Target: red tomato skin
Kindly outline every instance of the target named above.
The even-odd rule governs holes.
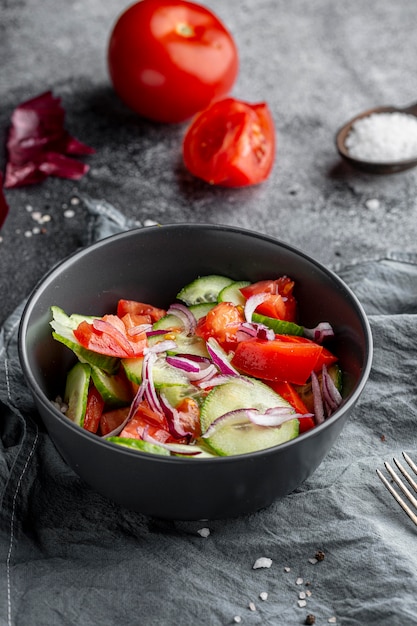
[[[91,432],[96,433],[98,430],[99,426],[105,403],[102,397],[95,387],[92,384],[89,389],[87,400],[86,412],[84,418],[83,428]]]
[[[215,102],[195,117],[185,135],[183,143],[183,158],[186,168],[195,176],[211,184],[227,187],[240,187],[259,184],[269,176],[274,163],[276,144],[273,118],[266,103],[252,104],[231,98],[227,98]]]
[[[292,384],[284,381],[265,381],[269,386],[288,402],[289,402],[299,415],[305,415],[310,413],[308,409],[305,405],[297,391],[294,388]],[[315,426],[315,422],[313,417],[304,417],[298,419],[299,423],[299,432],[300,434],[309,430]]]
[[[107,435],[112,431],[122,424],[122,423],[126,418],[130,410],[130,407],[125,407],[103,412],[100,421],[100,433],[102,436]]]
[[[155,322],[166,315],[166,310],[154,306],[149,304],[131,300],[119,299],[117,307],[117,313],[118,317],[123,318],[127,314],[135,316],[143,316],[149,318],[150,322]],[[141,323],[146,323],[146,318]]]
[[[243,296],[247,299],[252,296],[257,294],[264,293],[271,294],[268,299],[257,307],[256,312],[271,317],[291,322],[295,322],[297,317],[297,303],[293,293],[294,281],[285,275],[275,280],[265,280],[257,282],[240,289]]]
[[[282,342],[278,340],[266,341],[255,339],[251,339],[238,344],[231,362],[237,369],[247,375],[266,380],[281,380],[297,384],[305,384],[316,366],[322,347],[314,343]]]
[[[185,121],[204,108],[212,101],[227,94],[235,82],[238,72],[238,52],[232,35],[217,17],[208,9],[198,4],[181,0],[142,0],[129,7],[118,18],[110,35],[107,58],[110,77],[117,94],[130,108],[142,116],[158,122],[173,123]]]
[[[231,303],[227,302],[221,302],[208,312],[206,316],[200,319],[197,324],[195,334],[206,340],[211,337],[215,338],[223,349],[227,351],[234,350],[237,344],[236,335],[238,329],[240,325],[244,320],[243,312],[237,307]]]

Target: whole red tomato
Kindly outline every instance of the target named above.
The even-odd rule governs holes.
[[[268,177],[273,165],[275,154],[275,130],[272,116],[266,103],[251,104],[231,98],[212,103],[208,108],[197,115],[186,132],[183,144],[183,157],[185,165],[192,174],[212,184],[230,187],[238,187],[260,183]]]
[[[143,0],[129,7],[118,19],[111,34],[108,49],[108,66],[113,85],[120,98],[132,109],[142,116],[161,122],[182,122],[203,109],[214,99],[226,95],[234,84],[238,71],[238,54],[232,35],[211,11],[195,3],[179,0]]]

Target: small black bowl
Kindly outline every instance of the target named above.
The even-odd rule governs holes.
[[[245,230],[225,226],[181,224],[133,230],[107,238],[72,255],[50,271],[31,294],[22,317],[19,335],[19,351],[22,368],[47,431],[64,460],[92,488],[116,502],[133,510],[160,518],[190,520],[234,517],[261,509],[296,489],[318,466],[337,438],[363,390],[370,372],[372,357],[372,337],[368,321],[360,304],[348,287],[333,273],[303,253],[273,238]],[[197,277],[213,273],[226,275],[234,279],[254,281],[286,274],[295,280],[301,320],[305,326],[312,327],[324,319],[333,325],[336,337],[332,348],[339,357],[346,379],[343,403],[335,413],[321,425],[280,446],[240,456],[216,458],[192,459],[158,456],[130,450],[105,441],[75,425],[55,408],[51,401],[62,392],[67,371],[73,361],[73,353],[52,338],[50,325],[50,305],[57,305],[67,312],[100,315],[112,311],[120,298],[135,299],[164,307],[173,302],[179,289]]]

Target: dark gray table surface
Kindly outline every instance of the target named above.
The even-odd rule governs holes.
[[[385,177],[360,174],[341,162],[335,149],[334,138],[336,130],[356,113],[379,104],[405,105],[417,99],[417,75],[415,70],[417,5],[406,0],[381,0],[371,3],[298,0],[290,4],[281,0],[206,2],[231,29],[240,51],[240,73],[232,95],[252,102],[267,100],[274,116],[278,142],[276,162],[269,180],[258,187],[239,189],[212,188],[190,177],[181,163],[181,141],[187,125],[157,125],[139,118],[122,104],[111,90],[106,65],[106,50],[109,33],[119,13],[130,3],[121,0],[89,1],[45,0],[24,0],[17,2],[1,0],[0,41],[0,129],[4,144],[11,113],[20,102],[50,89],[61,98],[66,111],[66,128],[79,139],[96,148],[96,154],[88,159],[92,170],[79,182],[51,178],[39,185],[6,191],[11,212],[0,234],[0,317],[2,322],[49,268],[84,243],[85,213],[81,207],[70,205],[77,192],[107,200],[127,215],[166,223],[190,221],[237,225],[273,235],[300,248],[327,265],[382,254],[388,249],[415,250],[416,183],[417,169]],[[43,234],[30,234],[38,224],[33,218],[34,211],[52,218],[43,224]],[[65,217],[67,207],[75,209],[75,217]],[[0,166],[4,169],[5,149],[1,150]]]

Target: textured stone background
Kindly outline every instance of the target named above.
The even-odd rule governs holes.
[[[88,159],[92,171],[78,183],[52,178],[39,185],[6,191],[11,212],[0,234],[0,317],[2,321],[52,265],[83,244],[87,218],[82,207],[76,205],[74,218],[65,217],[65,210],[76,193],[86,193],[95,198],[104,198],[128,215],[168,223],[189,221],[239,225],[275,236],[298,247],[328,266],[383,254],[387,250],[416,250],[415,234],[417,169],[387,177],[359,174],[340,161],[333,142],[336,130],[356,113],[380,104],[406,105],[417,99],[417,3],[401,0],[352,1],[345,3],[328,0],[257,0],[206,1],[206,5],[213,9],[232,31],[240,52],[240,74],[232,95],[250,101],[267,100],[275,118],[279,152],[270,180],[255,188],[231,190],[210,187],[192,178],[182,167],[180,147],[186,125],[163,126],[147,122],[125,108],[111,90],[106,68],[106,46],[113,23],[129,3],[121,0],[0,0],[0,136],[3,146],[12,110],[22,101],[50,89],[61,98],[67,112],[66,127],[74,135],[98,151]],[[27,207],[51,216],[43,235],[24,236],[36,225]],[[377,208],[366,207],[369,199],[378,199]],[[4,169],[5,153],[1,150],[0,167]]]

